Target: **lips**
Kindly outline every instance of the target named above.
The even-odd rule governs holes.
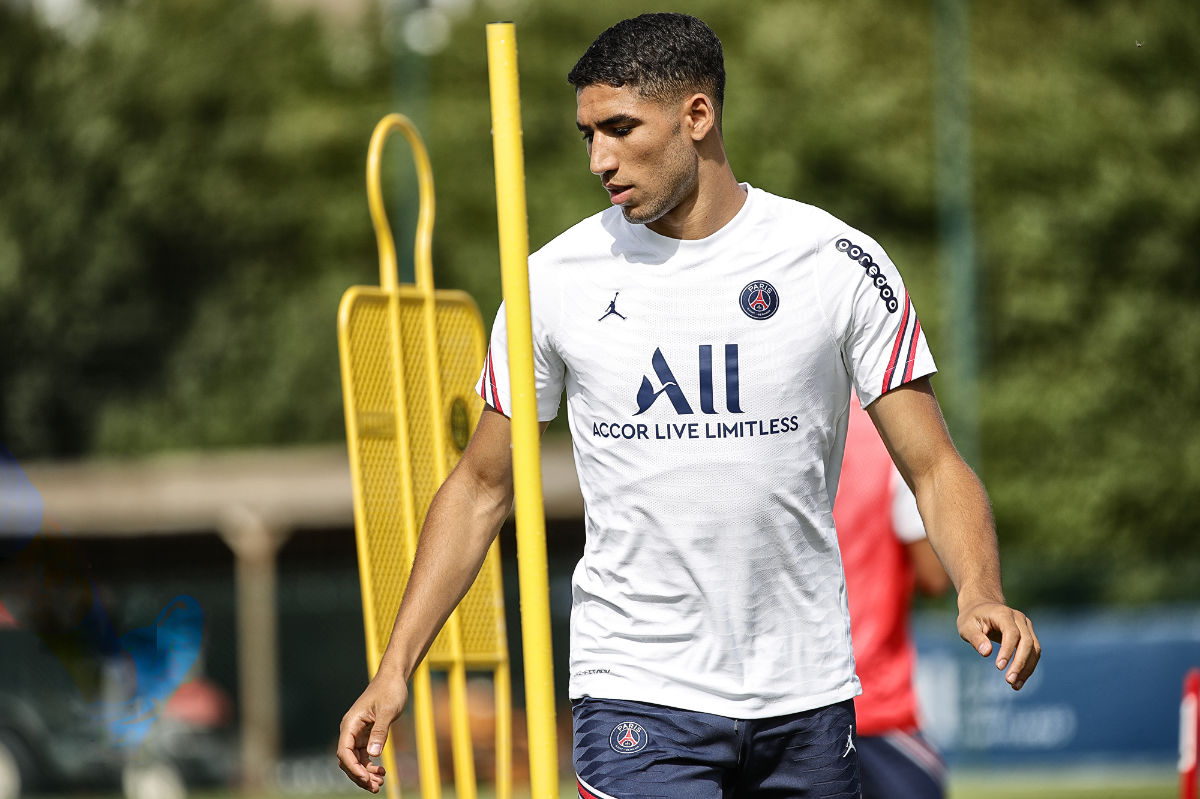
[[[617,205],[622,204],[628,200],[632,191],[632,187],[628,186],[622,186],[614,184],[606,184],[605,188],[609,193],[612,204]]]

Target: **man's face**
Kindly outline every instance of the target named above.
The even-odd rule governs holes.
[[[642,97],[634,88],[594,84],[577,91],[577,123],[586,143],[592,172],[600,177],[614,205],[619,205],[627,221],[642,224],[651,224],[674,210],[695,194],[698,183],[699,159],[691,138],[684,132],[682,106]]]

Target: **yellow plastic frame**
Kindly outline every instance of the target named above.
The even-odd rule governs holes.
[[[373,677],[385,649],[411,568],[419,533],[431,499],[459,458],[477,423],[483,405],[473,388],[486,352],[486,337],[477,306],[466,293],[433,288],[431,251],[434,205],[432,172],[427,152],[416,128],[404,115],[391,114],[377,124],[370,142],[367,166],[368,201],[379,249],[380,287],[353,286],[344,293],[338,311],[338,338],[369,675]],[[492,544],[478,578],[413,675],[411,695],[421,798],[437,799],[442,795],[430,669],[447,673],[455,789],[458,799],[474,799],[477,793],[467,694],[467,670],[491,671],[495,703],[495,774],[497,799],[510,799],[512,786],[512,702],[498,544]],[[392,132],[400,132],[410,144],[416,163],[420,201],[414,253],[415,284],[399,284],[395,246],[383,203],[380,172],[384,143]],[[401,796],[393,734],[383,752],[388,797],[397,799]]]

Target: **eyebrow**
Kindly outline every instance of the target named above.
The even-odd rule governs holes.
[[[639,121],[636,117],[623,113],[619,113],[597,122],[595,128],[603,128],[615,126],[625,123],[630,123]],[[577,127],[580,131],[585,132],[593,128],[580,123],[577,119],[576,123]]]

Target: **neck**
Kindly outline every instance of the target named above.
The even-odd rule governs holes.
[[[745,202],[747,193],[738,183],[727,161],[722,159],[718,162],[702,160],[698,175],[695,190],[670,212],[646,226],[659,235],[671,238],[690,240],[706,238],[719,230],[734,218]]]

